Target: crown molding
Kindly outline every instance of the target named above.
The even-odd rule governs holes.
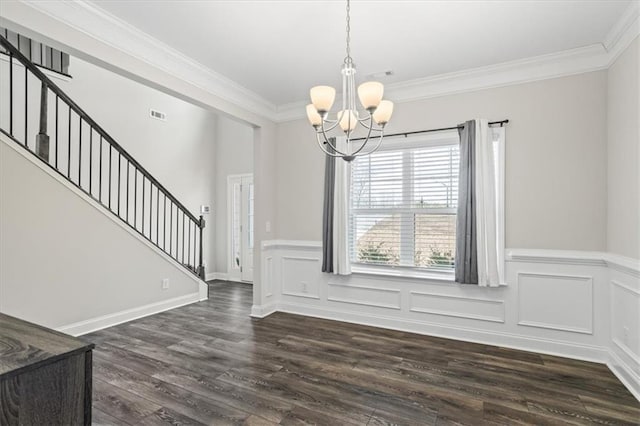
[[[422,100],[442,96],[493,88],[585,73],[609,68],[617,58],[640,34],[640,1],[633,0],[609,32],[603,42],[579,48],[482,67],[390,84],[385,87],[385,97],[399,103]],[[305,106],[307,102],[300,101],[278,106],[276,116],[276,122],[284,122],[306,118]]]
[[[306,118],[305,107],[307,102],[299,101],[277,106],[234,81],[214,71],[94,5],[80,0],[48,2],[33,0],[23,0],[22,3],[44,14],[129,55],[136,57],[165,72],[190,83],[232,104],[276,122],[285,122]],[[601,43],[570,50],[482,67],[390,84],[385,89],[386,97],[400,103],[542,80],[607,69],[640,33],[639,19],[640,1],[632,1]]]
[[[634,0],[629,5],[618,21],[611,29],[605,38],[603,44],[608,53],[608,66],[611,66],[622,52],[640,35],[640,1]]]
[[[263,116],[273,121],[275,117],[276,106],[272,103],[234,81],[216,72],[120,19],[94,5],[80,0],[48,2],[32,0],[23,0],[22,3],[44,14],[100,41],[124,53],[137,58],[173,76],[188,82],[222,99],[253,113]]]
[[[390,84],[385,86],[385,98],[390,99],[397,103],[417,101],[442,96],[530,82],[606,69],[609,63],[607,50],[601,43],[556,53],[518,60],[482,67]],[[276,121],[281,122],[299,119],[306,117],[303,102],[296,102],[280,106],[277,111]]]

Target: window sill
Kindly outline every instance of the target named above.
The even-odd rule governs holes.
[[[381,268],[369,266],[356,265],[352,265],[352,273],[366,275],[381,276],[399,278],[419,279],[424,280],[437,281],[447,283],[455,283],[455,277],[453,272],[440,272],[418,271],[410,269],[393,268]]]

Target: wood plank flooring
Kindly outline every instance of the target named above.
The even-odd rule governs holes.
[[[596,364],[501,348],[280,313],[258,320],[248,318],[252,297],[251,286],[217,281],[210,283],[210,299],[87,335],[83,338],[96,344],[94,355],[94,424],[105,425],[223,425],[230,424],[263,425],[319,424],[326,425],[489,425],[640,424],[640,404],[604,365]]]

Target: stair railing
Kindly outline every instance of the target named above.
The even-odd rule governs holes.
[[[202,216],[196,217],[81,108],[35,65],[4,37],[0,35],[0,45],[9,53],[8,65],[0,63],[2,73],[8,72],[8,88],[0,87],[0,111],[8,101],[8,114],[0,114],[0,131],[46,164],[72,184],[100,204],[142,236],[191,272],[204,279],[205,273],[203,262],[203,231],[205,222]],[[35,143],[30,143],[28,135],[35,135]],[[40,93],[29,88],[39,84]],[[39,98],[39,109],[33,109]],[[13,106],[22,106],[24,102],[24,111]]]

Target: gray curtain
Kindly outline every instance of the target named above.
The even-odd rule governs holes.
[[[324,192],[323,213],[323,255],[322,272],[333,273],[333,249],[334,245],[333,236],[334,210],[335,178],[335,164],[336,158],[326,154],[325,167]],[[335,145],[335,138],[331,138],[330,142]],[[331,147],[327,145],[327,149],[331,152]]]
[[[476,166],[475,161],[476,142],[475,120],[470,120],[459,127],[460,145],[460,156],[458,200],[457,214],[456,233],[455,281],[464,284],[478,284],[477,242],[476,227],[476,210],[475,177]]]

